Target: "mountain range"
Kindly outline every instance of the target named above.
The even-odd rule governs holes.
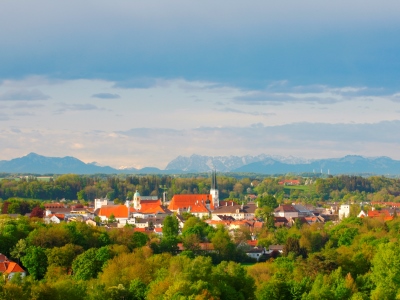
[[[340,158],[321,159],[311,160],[293,157],[272,156],[263,154],[256,156],[217,156],[213,157],[209,156],[193,155],[189,157],[179,156],[170,162],[164,170],[152,167],[148,167],[141,169],[130,168],[122,169],[117,169],[106,166],[99,166],[94,163],[85,163],[74,157],[47,157],[39,155],[35,153],[31,153],[23,157],[0,161],[0,172],[9,173],[52,174],[65,174],[69,173],[80,174],[169,174],[192,173],[208,172],[215,169],[219,172],[250,173],[269,174],[304,173],[345,174],[366,174],[389,175],[396,175],[400,174],[400,161],[394,160],[388,157],[379,157],[371,158],[353,155],[350,155]]]

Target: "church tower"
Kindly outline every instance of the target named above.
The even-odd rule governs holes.
[[[139,192],[136,190],[135,194],[134,192],[133,201],[133,205],[134,209],[139,210],[140,210],[141,207],[140,202],[141,201],[140,198],[141,198]]]
[[[214,209],[218,208],[219,206],[219,192],[217,188],[217,180],[216,173],[215,169],[212,173],[212,181],[211,185],[210,194],[211,194],[214,207]]]

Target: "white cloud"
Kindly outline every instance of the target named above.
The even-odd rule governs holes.
[[[72,104],[61,103],[58,105],[62,107],[55,112],[57,113],[63,113],[67,111],[85,111],[100,110],[104,110],[104,108],[99,108],[95,105],[87,103],[85,104],[76,104],[78,103]]]
[[[96,93],[98,94],[93,94],[92,96],[93,98],[106,99],[117,99],[121,97],[117,94],[105,93]]]
[[[7,101],[29,101],[42,100],[46,100],[50,99],[50,96],[46,95],[39,90],[37,89],[29,90],[23,89],[19,89],[21,90],[10,90],[1,94],[0,95],[0,100]]]
[[[38,81],[38,86],[32,85],[28,89],[39,89],[53,96],[44,103],[25,101],[2,106],[0,120],[4,129],[0,135],[1,159],[8,159],[31,152],[52,156],[74,156],[87,162],[95,161],[116,167],[123,165],[136,167],[153,166],[164,168],[168,162],[180,154],[189,155],[196,153],[207,155],[256,155],[261,153],[303,156],[307,158],[318,157],[331,157],[349,154],[378,155],[380,150],[385,155],[398,158],[400,133],[399,119],[400,103],[394,101],[398,93],[386,94],[379,90],[375,95],[373,89],[361,87],[334,87],[317,85],[294,87],[287,81],[274,84],[262,90],[251,90],[209,81],[191,81],[179,78],[174,80],[158,80],[159,84],[145,88],[120,88],[114,81],[94,80],[67,80],[56,83]],[[276,100],[263,102],[238,100],[242,96],[269,94]],[[91,96],[99,92],[120,95],[119,101],[101,101],[101,108],[98,99]],[[22,81],[12,84],[23,86]],[[275,105],[279,99],[285,99]]]

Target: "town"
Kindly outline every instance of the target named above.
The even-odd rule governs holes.
[[[386,178],[368,178],[345,176],[322,178],[266,178],[262,180],[232,179],[233,190],[242,191],[244,197],[226,190],[224,183],[228,179],[214,172],[208,177],[200,178],[198,186],[202,186],[204,180],[209,182],[208,193],[179,193],[168,197],[169,187],[164,184],[158,185],[161,195],[141,195],[138,189],[127,193],[126,201],[120,201],[114,192],[108,192],[108,196],[114,195],[114,199],[104,197],[81,201],[75,200],[31,201],[30,206],[22,199],[11,198],[2,201],[0,220],[0,271],[4,276],[3,288],[5,294],[13,285],[32,280],[41,282],[41,286],[46,283],[100,280],[109,288],[101,290],[103,296],[120,298],[127,295],[133,299],[150,299],[159,293],[153,286],[155,273],[145,278],[138,275],[137,270],[127,275],[130,280],[113,285],[104,278],[110,276],[110,260],[116,263],[126,255],[139,258],[138,264],[146,265],[151,257],[162,255],[170,264],[176,257],[189,263],[203,258],[200,263],[212,269],[229,262],[247,274],[241,279],[250,281],[251,290],[241,292],[245,299],[279,299],[270,295],[279,282],[278,274],[295,269],[308,279],[308,283],[299,281],[290,274],[291,284],[287,283],[278,293],[288,295],[288,299],[298,299],[291,294],[290,289],[298,285],[302,295],[311,295],[319,277],[339,276],[344,284],[350,285],[345,292],[349,297],[358,293],[362,295],[377,293],[372,287],[379,287],[378,281],[368,290],[363,290],[354,281],[370,274],[372,266],[378,258],[366,250],[364,243],[371,240],[377,251],[385,251],[378,245],[386,242],[389,250],[396,246],[397,239],[393,240],[398,222],[398,180]],[[0,192],[4,198],[6,187],[34,184],[57,185],[65,179],[83,180],[78,175],[64,175],[51,181],[47,179],[41,183],[37,179],[7,180],[0,181]],[[329,198],[324,201],[305,201],[309,198],[323,198],[327,189],[331,189]],[[191,295],[212,293],[210,286],[195,292],[190,290]],[[142,295],[134,298],[135,287],[129,290],[132,283],[138,284]],[[220,289],[214,296],[218,299],[229,299]],[[328,266],[328,256],[333,250],[335,254]],[[357,254],[343,260],[346,255],[355,250]],[[354,265],[360,259],[364,259],[363,267]],[[346,201],[331,201],[336,197],[345,197]],[[239,197],[220,199],[221,194]],[[85,289],[83,294],[88,295],[95,292]],[[378,195],[383,195],[385,201],[378,201]],[[288,269],[282,266],[284,262],[292,266]],[[111,185],[116,184],[114,179],[107,179]],[[310,268],[303,269],[308,262]],[[32,288],[22,292],[33,292]],[[129,266],[120,266],[121,270]]]

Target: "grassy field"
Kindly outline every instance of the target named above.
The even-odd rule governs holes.
[[[307,192],[309,191],[310,187],[311,186],[305,185],[300,185],[296,186],[284,186],[284,189],[291,190],[301,190]]]

